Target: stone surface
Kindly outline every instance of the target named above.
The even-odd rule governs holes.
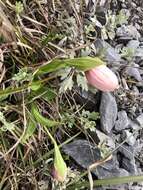
[[[84,168],[87,168],[92,164],[97,161],[101,159],[101,157],[100,150],[97,148],[92,144],[91,144],[86,140],[76,140],[71,143],[67,144],[63,146],[63,151],[74,159],[78,164]]]
[[[110,160],[104,164],[101,164],[103,165],[97,167],[95,171],[93,169],[93,173],[101,179],[120,176],[127,176],[129,175],[128,171],[124,170],[126,169],[119,168],[119,166],[118,162],[116,158],[116,155],[113,155],[113,159]]]
[[[125,169],[130,173],[134,175],[137,174],[137,169],[134,157],[133,159],[129,159],[124,157],[123,159],[122,157],[122,162],[121,166]]]
[[[139,57],[143,58],[143,46],[142,46],[138,48],[137,49],[135,53],[135,56],[138,57]]]
[[[127,39],[125,38],[131,39],[135,39],[133,38],[137,39],[140,38],[140,34],[136,28],[136,27],[132,25],[127,25],[129,26],[125,25],[120,26],[122,27],[117,28],[116,34],[118,37],[122,37],[122,39],[124,38]]]
[[[130,128],[132,128],[134,130],[139,130],[141,128],[139,124],[138,125],[137,121],[134,121],[129,118],[129,124]]]
[[[132,48],[136,51],[139,46],[140,42],[137,40],[132,40],[128,42],[127,47]]]
[[[121,131],[129,127],[129,122],[127,114],[123,109],[122,111],[118,112],[118,118],[116,122],[115,123],[115,130],[120,132]]]
[[[119,63],[121,61],[121,57],[117,50],[114,48],[109,44],[105,41],[100,39],[97,39],[95,42],[95,46],[97,53],[98,54],[102,55],[107,62],[112,63],[112,64],[116,62],[117,63]]]
[[[133,146],[130,146],[126,143],[123,144],[123,145],[118,148],[117,152],[120,152],[125,158],[129,159],[133,159],[134,157],[134,155],[135,151]]]
[[[125,130],[121,132],[123,133],[121,135],[122,141],[126,140],[126,143],[131,146],[134,146],[136,142],[136,139],[134,135],[133,136],[133,132],[132,134],[129,130]]]
[[[95,132],[97,136],[96,138],[98,138],[100,143],[103,144],[101,143],[107,144],[105,145],[111,149],[109,150],[114,150],[115,148],[115,143],[112,137],[107,135],[106,135],[97,129],[96,130]]]
[[[67,144],[63,146],[63,151],[70,156],[82,167],[86,169],[92,164],[96,162],[97,161],[101,160],[101,157],[100,150],[97,148],[91,143],[85,140],[76,140],[71,143]],[[116,157],[116,155],[117,154],[113,155],[112,159],[101,165],[92,170],[92,173],[95,174],[98,178],[102,179],[106,177],[125,176],[129,175],[127,174],[129,173],[125,170],[121,168],[119,168],[119,164]]]
[[[136,120],[137,121],[139,125],[143,127],[143,113],[137,117]]]
[[[110,93],[104,92],[106,93],[102,93],[101,101],[100,106],[100,113],[101,129],[107,134],[109,134],[114,126],[117,116],[117,104],[114,96]]]
[[[134,64],[129,67],[127,67],[126,72],[128,76],[132,77],[138,81],[141,82],[142,80],[142,78],[139,70],[139,66],[136,64]]]

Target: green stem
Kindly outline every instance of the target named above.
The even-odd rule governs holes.
[[[143,175],[139,175],[137,176],[130,176],[122,177],[110,178],[98,180],[96,180],[93,182],[94,186],[100,186],[104,185],[102,186],[111,185],[115,185],[127,183],[134,182],[143,182]],[[85,181],[87,182],[82,182],[69,186],[68,187],[69,190],[73,190],[78,189],[82,187],[88,187],[86,188],[90,187],[90,186],[89,182]]]
[[[48,158],[54,151],[54,149],[51,150],[45,154],[37,160],[34,162],[34,166],[38,164],[40,163],[38,162],[40,162],[44,159]],[[66,144],[67,144],[74,139],[80,134],[82,133],[80,132],[78,133],[64,142],[58,146],[60,148]]]
[[[55,78],[55,76],[51,76],[51,77],[46,78],[42,80],[33,82],[28,84],[21,87],[16,88],[12,89],[8,88],[4,90],[0,90],[0,97],[3,96],[5,96],[13,94],[20,92],[22,92],[22,91],[27,89],[31,87],[33,85],[37,85],[37,84],[46,82],[54,78]]]
[[[50,138],[54,145],[55,143],[56,145],[56,141],[55,140],[47,128],[48,127],[46,127],[43,125],[44,128]]]

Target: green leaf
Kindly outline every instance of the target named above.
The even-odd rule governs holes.
[[[9,96],[7,95],[12,95],[12,94],[20,92],[28,88],[28,86],[27,85],[20,87],[11,89],[10,87],[9,89],[9,87],[4,90],[0,90],[0,98],[7,97]]]
[[[8,95],[0,95],[0,102],[1,102],[8,98]]]
[[[28,141],[31,136],[32,136],[36,129],[36,124],[33,120],[32,122],[32,119],[30,119],[27,127],[24,135],[22,139],[21,140],[22,143],[26,143],[27,139]]]
[[[59,70],[60,69],[67,67],[66,66],[66,65],[63,60],[58,59],[54,59],[54,60],[47,64],[43,66],[42,66],[37,70],[36,75],[38,75],[48,73]]]
[[[34,103],[32,106],[32,112],[34,116],[37,121],[38,122],[43,125],[47,126],[48,127],[53,127],[58,125],[62,123],[55,121],[54,121],[46,118],[41,115],[36,105]]]
[[[40,97],[49,102],[50,101],[54,99],[57,95],[55,91],[52,89],[45,86],[43,86],[43,87],[39,89],[34,93],[33,92],[34,98],[36,96]]]
[[[79,70],[84,71],[86,71],[94,68],[100,65],[106,64],[103,61],[97,57],[92,58],[87,56],[88,57],[84,57],[69,59],[55,59],[46,65],[40,67],[35,74],[37,75],[41,74],[48,73],[59,70],[60,69],[67,67],[74,67]]]
[[[82,71],[86,71],[94,68],[100,65],[106,64],[99,58],[97,57],[91,58],[93,57],[82,57],[80,58],[71,59],[67,60],[67,65],[72,66],[73,66],[77,69],[81,70]]]
[[[31,84],[30,88],[34,91],[37,91],[41,86],[42,85],[40,81],[38,82],[34,82],[34,80]]]
[[[42,97],[48,101],[53,100],[57,95],[55,91],[53,89],[45,87],[46,88],[41,89],[45,92]]]

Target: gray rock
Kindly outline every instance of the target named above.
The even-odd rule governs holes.
[[[137,40],[132,40],[128,42],[127,47],[132,48],[136,51],[139,46],[140,42]]]
[[[126,170],[122,168],[119,168],[119,175],[120,177],[125,176],[129,176],[129,172]]]
[[[133,146],[129,146],[129,145],[124,143],[123,145],[118,148],[117,152],[120,152],[125,158],[129,159],[133,159],[134,157],[135,150]]]
[[[132,53],[131,52],[131,57],[129,58],[137,57],[138,50],[140,43],[138,40],[130,40],[127,45],[127,49],[128,47]]]
[[[137,57],[141,57],[142,59],[143,55],[143,46],[142,46],[138,48],[137,49],[135,53],[136,58]]]
[[[129,122],[127,114],[124,110],[119,112],[118,113],[118,119],[115,124],[115,130],[117,131],[121,131],[129,127]]]
[[[121,135],[121,137],[123,141],[126,140],[126,143],[131,146],[134,146],[136,142],[136,139],[134,135],[132,135],[134,134],[128,131],[130,130],[124,130]]]
[[[107,144],[105,145],[111,149],[109,150],[114,150],[115,148],[115,143],[112,137],[111,137],[107,135],[106,135],[97,129],[96,130],[95,132],[97,136],[96,139],[98,137],[100,143],[103,144],[101,143]]]
[[[130,128],[134,129],[132,130],[137,130],[141,129],[140,125],[136,122],[138,121],[134,121],[129,118],[129,124]]]
[[[113,64],[114,62],[119,63],[121,61],[121,57],[117,50],[114,48],[109,44],[105,41],[100,39],[97,39],[95,42],[95,47],[97,52],[95,53],[99,54],[104,57],[104,59],[108,62]]]
[[[92,144],[91,144],[86,140],[76,140],[71,143],[67,144],[63,146],[63,151],[70,156],[80,165],[84,168],[87,168],[92,164],[97,161],[101,159],[101,156],[99,148],[97,148]]]
[[[135,184],[131,185],[133,184],[130,184],[128,186],[128,190],[143,190],[143,183],[139,183]]]
[[[117,104],[115,98],[112,94],[108,92],[106,92],[102,93],[102,94],[100,106],[100,117],[101,129],[107,134],[109,134],[114,126],[117,116]]]
[[[120,176],[128,176],[129,174],[126,170],[119,168],[119,166],[118,162],[116,158],[116,155],[113,155],[113,159],[110,160],[104,164],[100,165],[102,166],[97,166],[96,170],[93,170],[93,173],[101,179]]]
[[[143,113],[137,117],[136,120],[137,121],[139,125],[143,127]]]
[[[134,157],[133,159],[128,159],[124,157],[122,160],[122,167],[130,173],[134,175],[137,174],[137,169]]]
[[[127,68],[126,72],[128,76],[134,77],[137,81],[141,82],[142,81],[142,77],[141,77],[139,69],[138,70],[139,66],[136,64],[131,65],[133,66],[127,67]]]
[[[90,143],[86,140],[76,140],[71,143],[67,144],[63,146],[63,151],[70,156],[81,166],[86,169],[92,164],[96,162],[97,161],[101,160],[101,156],[100,151],[97,147],[94,146],[94,144]],[[116,155],[113,155],[113,158],[100,166],[96,167],[95,171],[93,168],[92,173],[94,174],[99,178],[101,179],[107,177],[119,176],[124,175],[126,176],[127,174],[128,173],[123,170],[119,169],[119,164],[117,160]]]
[[[100,188],[98,189],[98,187],[97,187],[94,189],[92,190],[142,190],[143,189],[130,189],[128,188],[128,184],[123,184],[119,185],[110,185],[102,187],[101,188],[101,189]]]
[[[122,25],[121,27],[117,28],[116,35],[119,37],[125,38],[129,38],[133,39],[133,38],[137,39],[141,37],[139,32],[138,31],[135,26],[131,25],[126,26],[128,25]]]
[[[110,168],[106,169],[101,167],[97,167],[96,171],[93,171],[93,173],[97,176],[98,176],[99,179],[103,179],[113,177],[117,177],[128,176],[129,175],[128,171],[124,170],[126,169],[121,169],[117,167],[110,169],[112,168],[108,169]]]

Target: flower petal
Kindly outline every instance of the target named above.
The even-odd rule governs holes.
[[[102,91],[107,91],[105,92],[113,91],[119,87],[118,80],[115,74],[105,65],[102,65],[95,68],[96,69],[92,69],[90,70],[85,72],[86,77],[89,83],[90,84],[98,89]]]

